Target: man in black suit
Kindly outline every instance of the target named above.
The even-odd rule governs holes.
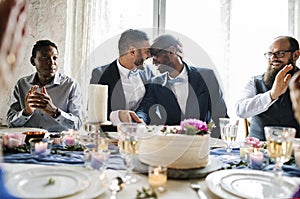
[[[118,44],[119,54],[119,58],[113,61],[112,63],[93,69],[90,84],[99,84],[108,85],[108,111],[107,109],[108,116],[114,124],[119,123],[119,110],[130,110],[135,111],[139,105],[146,91],[145,85],[147,85],[153,75],[151,69],[143,66],[145,60],[150,57],[149,47],[150,46],[148,37],[144,31],[129,29],[122,33]]]

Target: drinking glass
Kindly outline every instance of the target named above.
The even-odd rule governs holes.
[[[123,180],[126,184],[130,184],[134,183],[138,181],[137,177],[133,174],[133,157],[138,154],[139,149],[139,145],[138,134],[139,124],[135,123],[122,123],[118,126],[119,140],[118,144],[120,152],[120,153],[124,155],[126,164],[126,173]]]
[[[268,154],[270,159],[271,157],[271,160],[275,161],[275,165],[273,169],[275,175],[280,177],[283,173],[283,168],[282,170],[283,163],[287,162],[290,158],[292,153],[293,145],[294,138],[296,133],[296,129],[295,128],[285,127],[279,127],[266,126],[264,129],[266,139],[268,146]]]
[[[226,145],[226,152],[229,153],[230,153],[232,149],[231,148],[232,142],[236,141],[238,126],[239,121],[238,119],[230,118],[219,118],[219,121],[221,138],[225,143]]]

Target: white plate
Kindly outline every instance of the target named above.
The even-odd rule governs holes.
[[[0,135],[6,133],[16,133],[31,132],[43,132],[47,133],[48,131],[44,129],[36,128],[29,128],[25,127],[22,127],[18,128],[8,128],[0,129]]]
[[[243,195],[241,194],[236,195],[232,193],[232,190],[231,189],[227,191],[226,191],[226,189],[222,188],[222,186],[225,186],[225,185],[221,185],[221,181],[223,179],[223,181],[228,179],[226,178],[227,176],[235,176],[234,174],[242,174],[238,176],[247,176],[247,177],[242,177],[242,179],[245,179],[248,178],[248,179],[251,178],[251,176],[263,176],[270,179],[271,176],[274,176],[272,173],[264,172],[264,171],[259,171],[259,170],[242,170],[242,169],[221,170],[221,171],[217,171],[208,175],[205,180],[210,191],[213,192],[216,195],[222,198],[239,199],[243,197],[245,198],[259,198],[257,197],[257,194],[259,192],[259,189],[256,186],[260,186],[256,184],[255,183],[262,184],[263,182],[259,181],[257,178],[255,179],[255,183],[252,184],[251,185],[247,185],[247,188],[246,192],[243,192]],[[287,185],[286,182],[288,182],[290,184],[290,187],[285,187],[285,189],[289,190],[289,194],[291,195],[285,197],[279,197],[279,198],[288,198],[288,197],[291,197],[293,193],[296,191],[297,187],[298,187],[296,183],[293,183],[292,181],[287,181],[285,177],[282,178],[283,181],[282,182],[284,182],[282,185],[279,186],[286,186]],[[264,198],[274,198],[274,196],[264,195]],[[275,190],[279,188],[278,185],[275,184],[273,188]],[[248,195],[245,197],[245,195],[246,193],[252,193],[252,196],[250,196]],[[251,188],[251,185],[255,184],[255,187],[252,186]],[[233,185],[233,186],[237,186],[237,185]],[[266,194],[266,193],[263,193],[263,194]],[[245,181],[243,183],[245,183]],[[256,197],[254,197],[255,195]],[[260,187],[261,188],[261,186]]]
[[[88,188],[87,188],[83,191],[80,192],[75,195],[73,195],[66,198],[75,199],[92,198],[96,198],[105,192],[108,186],[108,182],[106,177],[105,175],[101,175],[99,171],[95,170],[85,169],[87,168],[82,168],[81,172],[83,172],[89,175],[90,177],[90,182]]]
[[[70,169],[64,168],[54,169],[56,168],[38,168],[30,169],[11,174],[7,176],[6,185],[10,192],[16,196],[22,198],[59,198],[69,196],[77,193],[86,189],[89,185],[89,178],[87,174]],[[50,178],[54,180],[54,184],[48,186],[47,184]]]
[[[283,179],[279,179],[273,176],[275,175],[271,173],[262,172],[258,173],[246,173],[242,172],[240,173],[235,173],[222,177],[220,183],[221,187],[227,191],[238,196],[245,198],[254,198],[258,199],[262,198],[288,198],[292,196],[291,193],[295,192],[298,186],[296,184]],[[251,187],[251,189],[248,188]]]

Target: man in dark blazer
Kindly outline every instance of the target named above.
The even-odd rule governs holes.
[[[130,29],[122,33],[118,43],[119,53],[119,58],[113,61],[112,63],[93,69],[90,84],[99,84],[108,85],[108,111],[107,109],[108,117],[112,120],[118,120],[119,110],[131,110],[135,111],[142,99],[146,91],[145,85],[147,85],[153,75],[151,69],[143,66],[145,60],[150,57],[149,48],[150,46],[148,36],[143,31]],[[113,123],[119,123],[117,121]]]
[[[136,112],[137,116],[143,120],[146,124],[155,124],[178,125],[183,119],[192,118],[199,119],[206,122],[210,122],[211,118],[211,100],[208,88],[203,78],[200,73],[198,68],[192,66],[188,66],[182,59],[182,46],[180,42],[171,35],[161,35],[155,39],[151,47],[151,54],[153,58],[153,62],[162,74],[154,78],[148,88],[144,98]]]

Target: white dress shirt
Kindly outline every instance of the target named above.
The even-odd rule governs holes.
[[[245,86],[241,92],[241,94],[240,98],[235,105],[236,109],[236,115],[242,118],[246,118],[254,116],[266,111],[277,99],[273,101],[272,100],[270,94],[270,90],[264,93],[256,94],[256,89],[254,79],[254,77],[252,77]]]
[[[175,78],[173,78],[169,76],[169,79],[172,80],[179,78],[183,79],[183,81],[180,81],[170,84],[170,87],[172,90],[177,99],[177,101],[180,107],[183,114],[185,114],[187,98],[188,98],[188,78],[187,71],[185,67],[183,67],[183,69],[179,75]]]
[[[134,74],[128,75],[132,72],[130,70],[124,67],[120,64],[119,60],[117,60],[117,64],[121,79],[123,89],[125,97],[126,103],[126,110],[130,110],[135,111],[138,107],[144,96],[146,91],[145,88],[144,84],[138,72]],[[110,119],[113,124],[116,125],[120,123],[119,116],[118,117],[119,112],[117,111],[112,111],[110,115]]]

